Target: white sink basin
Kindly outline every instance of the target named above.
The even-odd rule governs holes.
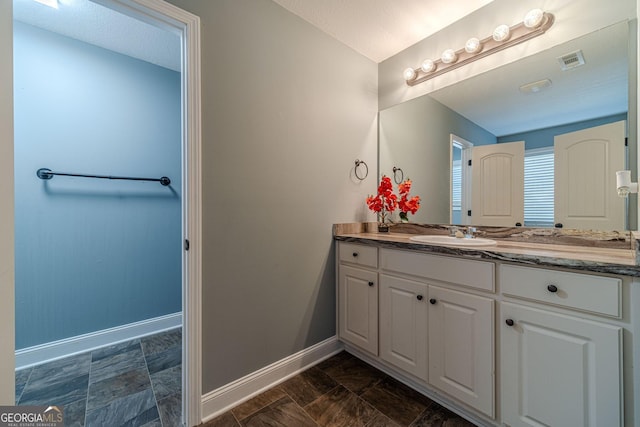
[[[492,246],[498,244],[495,240],[483,238],[458,238],[449,236],[435,235],[421,235],[409,237],[411,241],[430,244],[452,246],[462,246],[466,247],[485,246]]]

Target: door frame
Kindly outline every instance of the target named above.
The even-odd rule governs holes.
[[[469,169],[468,164],[471,159],[471,154],[473,147],[473,143],[452,133],[450,136],[450,159],[451,171],[453,167],[454,147],[461,150],[461,225],[468,225],[472,222],[470,217],[464,213],[471,208],[471,198],[472,186],[471,173]],[[449,207],[450,224],[453,224],[453,181],[450,176]]]
[[[200,425],[202,388],[201,381],[201,321],[202,263],[201,176],[201,85],[200,52],[200,22],[199,17],[161,0],[91,0],[131,17],[167,30],[179,35],[181,39],[182,167],[182,231],[183,241],[189,241],[188,249],[183,250],[182,263],[183,354],[182,373],[182,418],[184,426]]]
[[[182,366],[182,423],[191,426],[200,424],[202,387],[201,336],[202,255],[201,172],[201,109],[200,26],[199,17],[161,0],[91,0],[97,3],[136,19],[172,32],[181,38],[182,194],[182,237],[189,242],[189,248],[183,251],[182,260],[183,361]],[[14,293],[15,288],[13,198],[13,95],[0,104],[1,117],[0,152],[5,160],[0,162],[3,167],[0,191],[3,200],[8,199],[0,226],[2,237],[0,241],[0,275],[3,299],[9,303],[0,306],[4,309],[0,331],[5,347],[0,354],[1,369],[0,377],[8,379],[0,389],[1,404],[10,404],[14,393],[13,381],[15,342],[13,329],[15,324]],[[13,43],[11,12],[1,20],[10,25],[0,25],[1,50],[12,49],[5,42]],[[12,60],[0,68],[0,85],[12,87]],[[11,0],[0,3],[0,10],[12,12]],[[10,316],[10,321],[4,322],[6,316]]]

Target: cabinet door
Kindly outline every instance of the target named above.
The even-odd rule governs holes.
[[[380,275],[380,350],[382,359],[422,379],[427,380],[427,286],[421,283],[386,275]]]
[[[565,427],[604,426],[623,426],[621,406],[621,328],[509,303],[501,303],[501,395],[502,421],[511,426],[561,426]]]
[[[378,355],[378,304],[377,273],[373,271],[360,269],[341,265],[339,277],[339,316],[339,332],[340,338],[353,344],[375,355]]]
[[[492,417],[494,413],[494,303],[491,299],[432,286],[429,286],[429,337],[428,341],[429,355],[429,383],[472,407]]]

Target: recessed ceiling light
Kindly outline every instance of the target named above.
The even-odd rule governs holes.
[[[544,89],[550,87],[552,83],[549,78],[526,84],[519,87],[519,90],[523,93],[535,93],[539,92]]]

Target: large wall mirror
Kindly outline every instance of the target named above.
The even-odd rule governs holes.
[[[551,227],[602,229],[610,230],[637,229],[636,196],[626,199],[615,196],[615,171],[631,168],[635,182],[636,158],[636,44],[637,20],[618,23],[506,65],[381,111],[379,117],[379,172],[399,180],[403,177],[413,180],[412,194],[422,196],[422,207],[410,220],[416,223]],[[483,182],[491,181],[512,183],[512,190],[521,193],[524,215],[522,220],[507,218],[492,219],[479,213],[496,208],[503,194],[482,193]],[[517,152],[522,149],[524,157],[524,188],[505,173],[511,166],[481,174],[479,164],[493,164],[482,160],[513,146]],[[577,146],[575,141],[600,141],[605,130],[612,134],[608,147],[595,146],[572,157],[566,157],[563,150]],[[599,222],[602,215],[614,217],[613,222]],[[615,197],[602,201],[602,193],[613,193]],[[602,157],[616,159],[605,164]],[[583,221],[571,222],[579,216]]]

